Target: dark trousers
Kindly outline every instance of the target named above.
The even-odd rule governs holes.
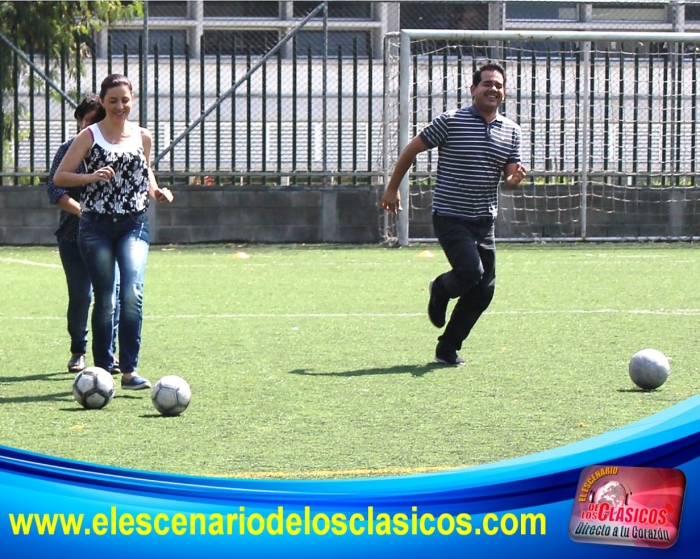
[[[433,213],[433,225],[435,234],[452,268],[451,270],[438,276],[433,285],[440,295],[458,299],[443,333],[438,339],[439,345],[446,349],[460,350],[463,343],[482,314],[488,307],[493,299],[495,288],[495,260],[496,256],[494,222],[493,218],[483,218],[470,220],[438,215]]]
[[[71,345],[70,350],[72,354],[85,354],[87,347],[89,309],[92,298],[92,288],[88,273],[79,251],[77,242],[58,240],[58,246],[59,254],[64,270],[68,288],[67,328],[71,339]]]
[[[67,314],[67,327],[71,340],[71,354],[85,354],[87,347],[89,309],[92,299],[92,286],[87,268],[83,260],[77,241],[58,240],[58,248],[67,283],[69,300]],[[113,352],[116,348],[116,344],[119,320],[119,283],[117,280],[115,295],[115,311],[113,319],[113,339],[112,344]]]

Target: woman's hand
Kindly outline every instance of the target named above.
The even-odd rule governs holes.
[[[171,189],[158,187],[154,189],[154,197],[157,202],[166,202],[171,203],[174,198],[174,194],[169,190]]]
[[[99,169],[91,174],[94,178],[94,182],[109,181],[115,176],[115,172],[113,168],[107,166]]]

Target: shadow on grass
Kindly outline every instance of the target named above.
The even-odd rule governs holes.
[[[113,399],[137,400],[141,398],[134,395],[128,394],[122,394],[116,393]],[[63,408],[59,411],[66,411],[70,412],[83,411],[89,412],[90,411],[99,411],[99,409],[95,410],[83,408],[76,403],[76,405],[79,407]],[[69,398],[74,401],[71,393],[68,394]],[[113,404],[113,401],[105,407],[107,407]],[[100,408],[101,409],[105,408]]]
[[[649,390],[636,387],[632,387],[634,388],[621,388],[617,390],[618,392],[623,393],[648,393],[657,392],[657,389],[651,389]]]
[[[0,384],[4,383],[38,381],[72,381],[76,374],[63,371],[62,372],[58,372],[38,374],[33,374],[16,376],[6,377],[0,377]]]
[[[420,377],[436,369],[452,369],[453,367],[437,363],[431,362],[424,365],[399,365],[391,367],[381,368],[382,367],[339,372],[312,372],[306,369],[298,369],[288,372],[291,374],[306,376],[323,376],[343,378],[371,375],[408,374],[414,377]]]
[[[30,403],[50,401],[64,401],[73,399],[71,392],[62,392],[58,393],[41,395],[24,396],[10,397],[0,397],[0,405],[5,404]]]
[[[92,409],[88,408],[84,408],[75,402],[75,407],[67,408],[61,408],[60,411],[69,412],[83,412],[87,413],[103,411],[107,406],[103,408],[98,408]]]

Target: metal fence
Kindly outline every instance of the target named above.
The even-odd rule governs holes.
[[[45,176],[56,148],[77,131],[71,116],[76,103],[85,93],[96,91],[102,78],[115,71],[130,77],[137,95],[132,115],[154,132],[154,165],[162,182],[219,185],[322,184],[372,182],[381,161],[381,88],[377,88],[375,75],[381,80],[381,60],[375,60],[371,43],[338,44],[335,51],[325,50],[322,55],[300,34],[310,20],[326,11],[324,4],[317,5],[277,43],[268,45],[263,55],[254,54],[256,43],[241,43],[234,37],[229,49],[205,36],[199,37],[198,57],[192,57],[189,43],[179,48],[173,35],[146,46],[140,36],[135,46],[129,42],[117,45],[109,35],[104,56],[98,56],[95,42],[79,44],[75,61],[65,57],[53,67],[41,53],[15,51],[12,68],[0,69],[17,77],[13,98],[0,98],[2,107],[11,107],[12,123],[10,137],[0,137],[1,184],[33,184]],[[8,40],[4,48],[13,48]]]
[[[234,186],[318,185],[383,183],[399,148],[395,115],[388,111],[400,100],[388,77],[397,62],[384,40],[403,29],[515,31],[649,33],[642,47],[610,39],[596,43],[586,61],[574,39],[525,45],[484,39],[463,56],[463,81],[442,91],[443,45],[433,42],[429,51],[417,52],[415,87],[421,74],[427,77],[433,111],[468,101],[469,71],[487,56],[505,61],[513,90],[503,110],[523,125],[527,163],[539,173],[533,188],[559,189],[559,198],[536,195],[503,207],[509,213],[514,236],[547,236],[545,230],[565,238],[581,236],[579,178],[562,186],[561,178],[589,169],[589,177],[603,189],[613,189],[603,213],[633,212],[629,194],[645,172],[647,186],[683,188],[694,186],[696,151],[696,50],[669,56],[665,41],[653,41],[653,33],[700,32],[700,1],[575,2],[560,1],[388,2],[211,2],[147,2],[145,19],[106,26],[56,63],[45,60],[46,44],[22,53],[8,36],[0,48],[13,50],[12,63],[0,72],[13,78],[13,90],[0,93],[0,112],[10,125],[0,127],[0,185],[35,184],[43,181],[58,145],[74,135],[73,107],[84,94],[95,91],[108,72],[128,74],[137,95],[133,116],[154,132],[154,161],[161,183]],[[430,205],[430,188],[420,185],[411,210],[415,216]],[[411,108],[411,134],[430,119]],[[536,215],[553,216],[557,228],[541,227]],[[433,170],[429,163],[415,170],[427,178]],[[685,201],[682,212],[693,211],[694,205]]]
[[[0,92],[0,109],[12,126],[0,128],[0,185],[33,184],[43,181],[57,147],[77,132],[72,116],[74,104],[85,94],[96,90],[105,75],[115,71],[130,76],[137,94],[134,117],[154,132],[154,165],[161,181],[182,184],[242,185],[317,185],[382,183],[396,147],[387,142],[385,112],[391,93],[386,90],[384,36],[399,29],[556,30],[663,32],[700,30],[700,3],[694,1],[588,2],[545,1],[401,2],[217,2],[197,1],[148,2],[146,19],[109,25],[54,64],[42,54],[48,46],[36,44],[33,51],[13,50],[13,63],[0,69],[14,79],[13,91]],[[529,83],[519,84],[521,104],[505,106],[510,116],[522,122],[528,138],[532,158],[558,164],[550,150],[562,149],[550,139],[561,133],[551,113],[529,114],[531,103],[549,103],[546,97],[528,95]],[[618,93],[611,84],[608,93],[596,94],[593,117],[615,131]],[[606,138],[611,171],[619,162],[615,154],[621,147],[614,132],[592,137],[595,146]],[[545,73],[554,66],[540,55],[535,63]],[[640,150],[633,159],[644,165],[647,151]],[[598,59],[617,60],[601,48]],[[487,48],[475,51],[479,58],[492,55]],[[660,142],[669,142],[671,137],[659,129]],[[573,149],[565,131],[564,150]],[[571,59],[568,72],[576,73],[577,64]],[[11,36],[0,47],[13,49]]]
[[[388,142],[386,169],[394,167],[395,155],[422,126],[444,111],[472,103],[462,93],[477,65],[487,57],[500,60],[506,69],[506,100],[501,111],[520,123],[523,131],[522,157],[529,174],[522,189],[501,191],[501,209],[506,218],[499,229],[501,239],[599,239],[700,238],[700,170],[697,165],[698,147],[697,94],[700,68],[700,33],[523,32],[501,31],[477,32],[406,30],[389,38],[388,52],[398,53],[387,64],[387,105],[384,112]],[[403,200],[410,200],[409,211],[401,213],[398,224],[387,223],[385,237],[396,237],[400,244],[408,244],[410,219],[422,217],[429,208],[437,170],[433,153],[426,152],[418,156],[410,178],[405,176],[401,189]]]

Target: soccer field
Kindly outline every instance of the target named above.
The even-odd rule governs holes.
[[[625,425],[700,393],[700,349],[695,337],[700,317],[700,250],[693,245],[499,245],[496,297],[460,353],[469,363],[464,367],[444,367],[431,363],[438,331],[427,320],[428,280],[448,268],[439,246],[431,245],[394,249],[372,246],[243,246],[152,247],[146,276],[143,339],[139,372],[153,382],[169,373],[184,377],[193,388],[191,407],[181,417],[162,418],[152,406],[148,392],[118,393],[106,409],[91,412],[80,408],[71,395],[72,377],[64,368],[70,355],[65,320],[67,293],[57,251],[53,247],[0,248],[0,444],[49,455],[128,468],[215,476],[304,478],[394,475],[468,466],[507,459],[579,441]],[[659,349],[671,359],[671,377],[659,390],[644,393],[633,385],[626,371],[630,357],[645,346]],[[244,250],[251,258],[233,257]]]

